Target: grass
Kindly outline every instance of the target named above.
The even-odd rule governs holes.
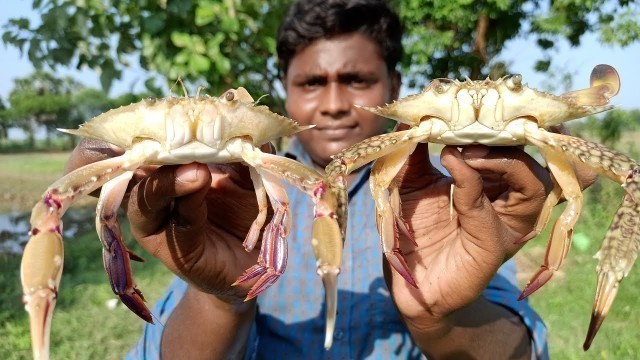
[[[35,153],[13,154],[9,155],[5,154],[0,154],[0,180],[0,213],[7,213],[21,211],[25,211],[31,208],[41,196],[49,185],[62,176],[64,172],[64,167],[69,156],[69,152],[55,152],[53,153]]]
[[[51,335],[51,356],[55,359],[121,359],[138,339],[144,322],[120,303],[111,311],[106,305],[108,300],[116,298],[109,285],[101,260],[101,246],[96,234],[91,232],[65,242],[65,267],[53,320]],[[0,340],[0,359],[27,359],[31,357],[30,341],[27,315],[23,308],[21,297],[22,290],[19,281],[19,256],[0,255]],[[159,299],[171,280],[171,275],[160,262],[145,254],[129,237],[128,243],[133,251],[143,256],[147,261],[141,264],[133,263],[133,272],[138,285],[151,305]],[[123,227],[125,235],[129,230]]]
[[[633,325],[640,317],[640,308],[637,300],[640,296],[640,274],[637,267],[633,268],[628,277],[623,280],[612,308],[588,352],[583,352],[582,347],[590,319],[596,287],[596,268],[597,260],[592,258],[599,248],[616,210],[622,198],[622,189],[611,181],[601,178],[599,182],[585,192],[585,203],[581,218],[575,228],[574,244],[563,266],[545,286],[529,297],[530,302],[546,323],[549,336],[550,355],[552,359],[634,359],[640,351],[640,330]],[[522,288],[539,267],[543,260],[550,228],[548,225],[546,231],[526,245],[524,249],[515,256],[520,269],[519,278]],[[559,215],[563,207],[561,206],[554,210],[554,217]]]
[[[640,317],[640,307],[637,300],[640,296],[640,274],[636,267],[623,282],[611,312],[604,323],[589,352],[581,351],[588,324],[595,292],[596,262],[592,257],[598,249],[622,196],[622,189],[609,180],[602,179],[585,192],[585,203],[582,216],[576,227],[574,246],[562,268],[547,285],[531,296],[530,300],[547,324],[550,342],[550,351],[552,359],[620,359],[635,358],[640,351],[640,329],[633,325]],[[139,337],[143,322],[120,304],[112,311],[107,308],[104,302],[114,298],[102,266],[100,245],[95,233],[91,232],[65,242],[65,268],[52,328],[52,357],[59,359],[111,359],[122,358]],[[12,210],[27,211],[48,185],[61,175],[69,153],[0,155],[1,170],[0,195],[11,200],[0,212]],[[27,316],[20,301],[21,293],[19,282],[19,256],[0,255],[0,359],[26,359],[31,357]],[[133,263],[134,277],[151,305],[156,302],[172,277],[162,265],[136,246],[130,235],[126,235],[128,246],[149,261],[143,264]],[[520,277],[521,289],[542,263],[548,235],[547,231],[531,241],[515,256],[521,270]],[[556,217],[563,208],[559,207],[555,212]],[[128,233],[125,223],[124,234]]]

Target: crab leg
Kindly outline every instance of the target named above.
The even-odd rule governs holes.
[[[557,205],[562,195],[562,189],[558,183],[554,178],[553,183],[554,187],[545,200],[545,202],[538,218],[534,226],[534,230],[515,243],[518,244],[524,243],[530,240],[542,232],[546,227],[550,219],[552,212],[553,208]]]
[[[580,186],[571,163],[564,158],[564,153],[553,147],[545,146],[540,146],[539,148],[549,167],[559,187],[561,188],[567,202],[566,208],[554,224],[545,255],[544,262],[538,272],[534,275],[525,288],[519,298],[521,300],[533,293],[550,280],[554,272],[559,269],[570,250],[574,226],[579,218],[582,206],[582,195]],[[556,201],[556,197],[558,193],[556,189],[556,193],[552,193],[549,203],[545,202],[545,206]]]
[[[418,128],[379,135],[365,140],[342,151],[335,158],[326,168],[328,181],[339,179],[343,181],[345,175],[372,161],[376,160],[372,170],[370,186],[372,194],[376,204],[376,225],[379,231],[381,244],[386,257],[394,269],[406,279],[412,286],[417,287],[401,254],[398,244],[398,229],[407,234],[409,238],[413,241],[406,224],[401,216],[399,196],[396,185],[391,183],[408,157],[414,150],[418,143],[427,139],[431,133],[431,122],[425,120]],[[390,197],[385,193],[388,188]],[[346,193],[346,187],[340,190]]]
[[[596,271],[598,275],[597,288],[589,327],[583,347],[585,351],[589,349],[594,338],[609,311],[616,296],[621,280],[627,276],[637,257],[637,253],[640,248],[640,229],[638,220],[640,216],[640,178],[635,170],[625,185],[626,191],[623,201],[615,216],[599,251],[594,257],[599,260]]]
[[[613,220],[600,250],[595,256],[599,261],[597,269],[598,281],[593,310],[588,332],[583,348],[587,350],[590,346],[597,332],[608,312],[616,295],[620,281],[628,274],[636,259],[640,246],[640,230],[637,219],[640,218],[640,167],[638,163],[625,155],[606,148],[598,144],[581,139],[559,134],[542,132],[535,139],[545,145],[563,149],[568,158],[576,162],[583,162],[599,173],[623,185],[625,189],[625,197]]]
[[[321,174],[293,160],[286,158],[262,152],[248,143],[243,143],[242,158],[259,173],[275,209],[274,220],[268,225],[264,236],[271,232],[276,231],[275,238],[281,237],[283,239],[275,241],[276,247],[280,253],[274,251],[271,244],[264,240],[259,258],[259,263],[245,272],[235,283],[241,283],[259,275],[262,267],[272,265],[283,266],[274,270],[282,273],[286,264],[286,243],[284,238],[289,231],[290,225],[288,203],[284,189],[277,190],[275,185],[278,179],[283,179],[311,196],[315,205],[315,216],[312,228],[312,243],[316,259],[317,271],[321,277],[325,289],[326,313],[327,318],[326,325],[325,348],[331,348],[337,310],[337,277],[340,271],[344,233],[346,219],[341,214],[346,215],[346,195],[343,203],[335,186],[327,182]],[[277,280],[277,277],[271,276],[263,281],[260,286],[254,285],[249,296],[256,296]],[[278,230],[277,226],[271,228],[268,227],[281,217],[289,224],[285,232]],[[277,210],[282,204],[286,204],[286,212]],[[277,258],[280,262],[270,260]],[[278,200],[274,205],[273,198]]]
[[[128,171],[103,185],[96,210],[96,227],[99,238],[103,245],[103,263],[113,291],[130,310],[149,323],[153,323],[151,313],[145,304],[144,297],[133,281],[130,260],[145,261],[125,247],[117,213],[129,183],[133,175],[133,171]]]
[[[76,200],[100,187],[108,181],[126,172],[137,168],[157,151],[157,146],[146,146],[134,147],[121,156],[94,163],[73,171],[52,184],[45,192],[42,198],[33,208],[30,223],[31,223],[30,238],[24,249],[21,266],[21,277],[25,309],[29,314],[34,359],[49,359],[49,336],[52,316],[63,266],[62,217],[66,211]]]
[[[266,219],[268,207],[267,194],[260,175],[253,167],[249,167],[250,174],[256,194],[259,210],[258,214],[251,226],[247,234],[243,245],[247,251],[252,251],[258,241],[260,233]]]
[[[21,278],[23,289],[23,300],[26,310],[29,314],[34,356],[35,359],[48,359],[49,353],[49,339],[51,320],[61,276],[63,263],[62,223],[61,219],[65,212],[76,200],[98,188],[111,179],[133,168],[138,167],[144,158],[143,154],[128,153],[119,157],[105,160],[86,166],[68,174],[51,185],[44,193],[42,199],[33,208],[30,222],[31,226],[30,233],[31,237],[24,250],[21,266]]]
[[[409,155],[415,150],[417,143],[410,142],[398,148],[397,151],[377,159],[373,166],[370,183],[371,192],[375,202],[376,216],[376,224],[380,237],[381,245],[386,258],[390,265],[410,284],[417,289],[417,286],[403,257],[399,245],[399,229],[404,229],[403,232],[408,232],[407,227],[400,215],[399,198],[398,190],[395,184],[390,192],[393,196],[393,204],[390,200],[390,196],[387,195],[387,191],[397,174],[406,161]]]
[[[234,284],[236,285],[258,277],[259,279],[250,290],[247,296],[246,300],[250,300],[263,292],[271,285],[276,282],[283,273],[286,267],[287,259],[287,250],[286,237],[289,233],[291,228],[291,217],[288,198],[284,189],[277,178],[270,174],[258,170],[258,174],[262,177],[262,183],[269,196],[274,212],[271,222],[266,226],[257,264],[245,271],[243,275],[238,278]]]

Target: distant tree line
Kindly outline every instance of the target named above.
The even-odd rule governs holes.
[[[50,147],[52,138],[56,132],[56,128],[76,128],[82,123],[105,111],[140,100],[141,98],[151,96],[151,94],[137,94],[127,93],[114,98],[109,98],[103,90],[87,87],[70,77],[58,77],[48,72],[40,70],[25,77],[15,79],[13,88],[10,92],[6,103],[0,98],[0,146],[8,141],[8,129],[13,128],[21,128],[27,135],[26,148],[35,148],[35,133],[38,128],[44,128],[46,132],[45,147]],[[68,147],[73,147],[76,140],[74,136],[67,135],[68,139]]]

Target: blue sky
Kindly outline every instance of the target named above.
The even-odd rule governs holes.
[[[602,63],[610,64],[618,70],[622,83],[621,91],[611,102],[626,109],[640,108],[640,43],[624,48],[606,46],[600,45],[596,36],[589,34],[582,38],[582,45],[575,49],[565,43],[552,53],[554,66],[567,69],[574,75],[572,89],[581,89],[588,86],[590,72],[595,65]],[[522,74],[524,81],[534,88],[546,89],[551,80],[533,70],[534,62],[542,57],[536,45],[526,39],[516,39],[507,43],[500,59],[510,64],[512,72]],[[26,56],[21,56],[17,49],[1,44],[0,49],[0,97],[5,101],[13,85],[13,79],[27,75],[34,70]],[[0,14],[0,26],[5,25],[10,18],[23,17],[31,18],[32,23],[37,22],[38,16],[31,8],[31,0],[10,0],[10,5],[4,2],[3,10]],[[114,83],[110,95],[117,95],[134,89],[139,90],[143,89],[144,73],[140,68],[127,69],[122,79]],[[89,69],[81,71],[62,69],[58,72],[70,75],[89,86],[99,88],[99,75]],[[565,89],[559,88],[555,93],[562,93]],[[405,90],[403,96],[408,94]]]

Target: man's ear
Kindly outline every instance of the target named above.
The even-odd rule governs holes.
[[[390,102],[393,101],[397,100],[399,97],[402,81],[400,72],[396,71],[394,71],[391,75],[390,73],[391,81],[391,89],[390,98],[391,96]]]

